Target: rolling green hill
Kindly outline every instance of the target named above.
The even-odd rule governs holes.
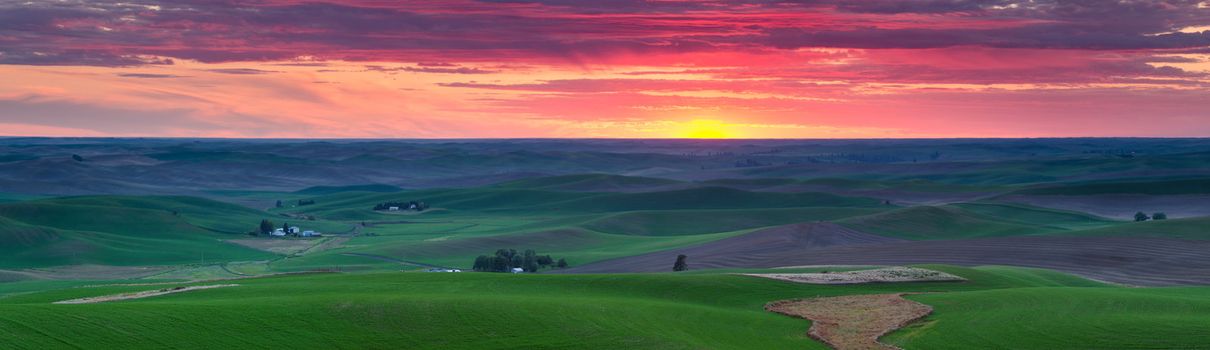
[[[625,190],[638,190],[679,184],[683,182],[667,179],[607,174],[578,174],[558,176],[531,178],[511,181],[494,185],[494,187],[507,188],[540,189],[545,190],[568,191],[601,192]]]
[[[172,286],[117,286],[57,289],[0,298],[0,315],[21,315],[0,318],[0,348],[54,348],[79,346],[117,348],[241,348],[258,347],[327,348],[331,347],[445,349],[499,348],[660,349],[734,348],[739,349],[826,349],[804,335],[810,322],[764,311],[763,304],[776,300],[861,293],[932,291],[931,298],[981,294],[965,292],[1000,288],[1005,291],[1041,286],[1097,286],[1092,282],[1051,272],[1003,268],[989,270],[941,266],[937,268],[969,278],[969,282],[914,283],[831,286],[798,284],[730,274],[522,275],[474,273],[449,274],[413,273],[344,274],[304,274],[208,283],[236,283],[240,286],[197,291],[122,302],[81,305],[53,305],[52,301]],[[1046,330],[1063,334],[1079,330],[1093,332],[1085,336],[1120,332],[1119,328],[1089,329],[1059,313],[1035,312],[1029,316],[980,325],[1010,329],[1024,328],[1041,317],[1055,326]],[[1092,318],[1120,315],[1125,311],[1108,303],[1084,300],[1073,300],[1093,307],[1080,313]],[[1174,346],[1197,344],[1203,339],[1193,333],[1164,340]],[[1186,296],[1194,306],[1207,295],[1206,289],[1190,289]],[[1197,325],[1209,316],[1191,314],[1179,320]],[[1118,291],[1114,288],[1053,288],[1057,290]],[[938,324],[945,321],[950,309],[939,307]],[[925,332],[914,339],[926,340],[937,334]],[[1162,326],[1169,320],[1148,318]],[[115,332],[139,337],[114,337]]]
[[[1100,227],[1118,224],[1123,222],[1081,212],[1044,208],[1020,204],[998,203],[981,203],[961,203],[951,205],[967,211],[1001,220],[1012,221],[1025,224],[1043,226],[1051,228],[1070,229],[1074,230]]]
[[[908,298],[933,306],[935,312],[924,321],[890,335],[886,341],[908,349],[990,349],[994,348],[1037,349],[1079,348],[1084,349],[1185,349],[1204,348],[1210,341],[1210,333],[1205,332],[1203,325],[1210,322],[1210,288],[1061,288],[1020,288],[950,293],[940,293],[913,295]]]
[[[746,209],[769,208],[815,207],[876,207],[882,205],[880,201],[868,198],[848,197],[822,193],[788,193],[754,192],[722,187],[704,187],[682,190],[638,193],[614,193],[545,205],[549,210],[566,211],[606,212],[641,210],[705,209]]]
[[[633,193],[585,192],[570,192],[489,187],[484,188],[413,191],[396,193],[344,193],[314,198],[316,205],[288,209],[334,220],[368,220],[398,218],[396,214],[372,212],[373,204],[391,201],[424,201],[433,208],[464,212],[485,212],[519,214],[572,214],[651,210],[730,209],[788,208],[801,207],[884,207],[881,202],[872,198],[850,197],[816,192],[792,193],[757,192],[721,187],[706,187],[677,190]]]
[[[833,220],[848,217],[871,214],[887,209],[881,208],[849,208],[813,207],[807,208],[754,209],[705,210],[675,210],[626,212],[609,215],[582,225],[582,227],[605,233],[648,236],[687,235],[722,232],[819,220]]]
[[[917,240],[940,239],[956,239],[1024,235],[1052,234],[1113,226],[1122,222],[1083,213],[1014,204],[980,202],[976,203],[962,203],[939,206],[918,206],[838,220],[842,225],[861,231],[892,237]]]
[[[88,196],[56,198],[0,204],[0,238],[7,242],[1,250],[9,252],[0,258],[0,267],[38,267],[74,264],[133,265],[157,265],[195,263],[205,259],[212,261],[268,259],[274,255],[221,241],[230,238],[244,238],[243,233],[254,228],[262,218],[273,218],[270,214],[230,204],[189,197]],[[324,223],[333,228],[348,226]]]
[[[1107,227],[1089,229],[1060,233],[1066,235],[1089,236],[1115,236],[1138,237],[1150,237],[1192,239],[1210,239],[1210,217],[1186,218],[1139,222],[1129,222]]]
[[[1051,195],[1085,195],[1108,194],[1136,194],[1159,195],[1204,194],[1210,193],[1210,178],[1200,178],[1196,179],[1173,179],[1142,181],[1121,181],[1066,184],[1018,191],[1012,193],[1016,194]]]
[[[953,206],[917,206],[864,216],[838,220],[841,225],[861,231],[892,237],[919,240],[972,238],[1050,233],[1058,229],[1001,220],[979,214]]]
[[[346,192],[398,192],[404,190],[396,186],[384,184],[367,184],[365,185],[335,186],[315,186],[306,188],[292,193],[306,195],[325,195]]]

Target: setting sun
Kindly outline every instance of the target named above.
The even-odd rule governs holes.
[[[687,125],[684,137],[689,138],[714,139],[725,138],[729,137],[727,130],[727,126],[724,122],[717,120],[711,120],[700,119],[691,121]]]

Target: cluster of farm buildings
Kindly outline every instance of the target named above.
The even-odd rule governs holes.
[[[287,229],[285,228],[277,228],[269,235],[276,237],[283,237],[289,235],[300,237],[319,237],[323,235],[318,232],[311,230],[302,230],[296,226],[292,226]]]

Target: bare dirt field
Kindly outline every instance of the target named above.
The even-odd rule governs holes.
[[[941,241],[905,241],[858,232],[831,223],[792,225],[768,229],[694,246],[598,262],[562,270],[558,273],[655,272],[670,271],[678,253],[687,255],[690,269],[723,268],[767,268],[797,265],[897,265],[933,263],[972,266],[985,265],[1001,265],[1048,268],[1114,283],[1151,286],[1203,284],[1210,282],[1210,241],[1124,237],[1071,237],[1023,236]]]
[[[135,279],[150,276],[172,269],[171,267],[144,266],[119,266],[97,265],[71,265],[65,266],[43,268],[12,270],[0,270],[4,274],[20,279],[85,280]]]
[[[183,287],[165,288],[156,290],[128,293],[65,300],[54,302],[54,304],[85,304],[137,299],[190,291],[218,288],[240,286],[237,284],[221,284],[219,285],[208,285]]]
[[[743,274],[750,276],[767,278],[807,284],[849,284],[872,283],[919,282],[942,281],[962,281],[966,279],[951,274],[927,269],[910,267],[888,267],[868,270],[813,273],[759,274]]]
[[[226,241],[251,248],[278,254],[288,255],[307,250],[324,239],[234,239]]]
[[[862,349],[899,349],[876,341],[885,334],[926,316],[932,312],[932,308],[926,305],[904,299],[901,294],[878,294],[876,295],[857,295],[771,302],[765,308],[769,311],[812,320],[812,325],[807,334],[839,350]]]
[[[995,198],[1001,201],[1020,203],[1042,207],[1085,212],[1110,218],[1128,220],[1133,219],[1134,214],[1140,211],[1149,214],[1156,212],[1164,212],[1171,218],[1203,216],[1210,215],[1210,195],[1161,195],[1123,194],[1106,194],[1102,195],[1082,195],[1078,196],[1060,195],[1012,195]]]

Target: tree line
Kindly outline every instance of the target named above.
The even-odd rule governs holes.
[[[1134,218],[1136,222],[1141,222],[1149,220],[1167,220],[1167,215],[1163,212],[1156,212],[1149,216],[1145,213],[1140,211],[1135,214]]]
[[[428,204],[424,202],[416,201],[402,202],[404,201],[391,201],[389,202],[379,203],[374,206],[373,210],[378,211],[388,210],[392,207],[396,207],[402,210],[409,210],[422,211],[429,208]]]
[[[298,199],[297,202],[296,206],[301,206],[312,205],[316,203],[316,201],[312,199]],[[284,206],[282,200],[276,200],[275,207],[278,208],[283,208]]]
[[[520,268],[527,272],[536,272],[544,268],[565,268],[569,265],[563,257],[556,261],[549,255],[537,255],[535,251],[531,249],[527,249],[520,254],[514,249],[498,249],[493,256],[481,255],[475,258],[472,269],[473,271],[482,272],[509,272],[514,268]]]

